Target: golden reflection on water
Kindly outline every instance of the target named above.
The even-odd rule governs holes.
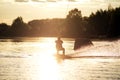
[[[55,46],[55,38],[51,38],[53,39],[38,39],[37,41],[29,42],[16,42],[18,43],[12,42],[5,42],[0,45],[2,51],[3,49],[3,53],[1,50],[2,53],[0,53],[1,58],[0,59],[0,80],[82,80],[106,80],[111,79],[116,80],[120,79],[120,63],[120,59],[118,58],[97,58],[88,57],[69,59],[65,59],[61,64],[56,61],[60,60],[58,59],[53,55],[56,53]],[[77,54],[71,56],[93,56],[110,55],[110,53],[117,53],[117,51],[114,52],[114,49],[112,48],[115,48],[119,50],[117,44],[119,43],[115,43],[109,46],[95,47],[87,49],[86,49]],[[63,40],[65,44],[63,45],[68,52],[66,52],[66,56],[67,55],[72,51],[73,47],[73,41],[68,41]],[[19,57],[13,57],[17,55]],[[7,52],[11,51],[10,54]],[[109,52],[104,52],[107,51]],[[6,45],[7,43],[7,47]]]
[[[51,39],[48,38],[46,39],[41,39],[39,40],[40,44],[36,44],[40,46],[38,47],[41,47],[41,50],[39,50],[40,52],[48,54],[55,54],[56,50],[55,45],[55,39],[53,38],[49,38]]]
[[[33,60],[34,64],[35,64],[38,66],[34,68],[39,68],[36,70],[40,70],[36,72],[38,73],[36,74],[38,77],[38,79],[36,80],[58,80],[59,78],[59,72],[58,65],[54,56],[53,55],[41,54],[43,55],[39,55],[32,57],[34,58],[30,60]]]
[[[40,72],[41,78],[40,80],[57,80],[58,76],[58,72],[56,71],[58,71],[58,67],[54,59],[52,59],[52,56],[48,56],[45,58],[46,57],[41,58],[41,62],[42,60],[41,64],[40,69],[41,67],[41,74]]]
[[[36,70],[39,70],[36,75],[38,76],[37,80],[56,80],[61,79],[59,77],[59,73],[58,64],[54,55],[56,51],[54,41],[54,39],[50,40],[52,39],[48,40],[50,39],[45,39],[41,41],[40,40],[40,44],[37,44],[35,45],[41,47],[41,49],[37,48],[39,50],[34,50],[37,51],[33,53],[35,53],[31,60],[33,60],[30,62],[34,62],[32,63],[38,66],[34,68],[39,68]]]

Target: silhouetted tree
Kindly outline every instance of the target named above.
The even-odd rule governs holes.
[[[25,22],[24,24],[22,17],[17,17],[13,22],[11,27],[11,31],[10,31],[13,37],[14,36],[27,36],[30,29],[30,25],[29,27]]]
[[[65,31],[64,28],[64,24],[63,24],[65,20],[66,19],[59,19],[56,18],[52,19],[47,19],[37,20],[33,20],[28,23],[31,27],[31,34],[34,36],[57,36],[61,35],[62,36]]]
[[[88,24],[87,28],[91,35],[98,36],[98,37],[101,36],[108,36],[106,35],[113,37],[111,36],[115,37],[113,36],[119,36],[120,34],[120,25],[119,21],[120,17],[120,8],[116,8],[116,9],[111,8],[111,6],[108,6],[108,10],[103,10],[101,9],[96,12],[97,13],[92,13],[89,18],[88,23]]]
[[[43,24],[42,20],[33,20],[29,22],[28,21],[28,25],[32,26],[31,27],[30,34],[28,35],[33,36],[40,36],[41,34],[41,27]]]
[[[115,8],[117,9],[111,11],[111,14],[110,17],[111,15],[109,28],[108,34],[108,37],[115,37],[120,36],[120,21],[119,23],[120,19],[120,6],[119,8]]]
[[[89,25],[91,26],[91,30],[92,34],[97,35],[105,35],[107,31],[108,27],[109,19],[107,13],[107,11],[99,10],[94,14],[92,13],[89,18]]]
[[[78,34],[82,34],[83,30],[82,21],[82,16],[81,11],[80,11],[76,8],[74,9],[68,12],[70,13],[68,14],[66,20],[67,32],[69,36],[73,36],[76,37],[80,35]]]
[[[1,23],[0,26],[0,36],[8,36],[8,31],[10,28],[10,26],[5,23]]]
[[[120,7],[113,9],[111,5],[109,5],[108,8],[108,10],[101,10],[103,9],[98,10],[94,13],[90,13],[92,14],[88,17],[82,17],[81,11],[76,8],[69,11],[69,13],[66,17],[65,19],[53,18],[55,19],[49,19],[33,20],[28,22],[28,24],[27,24],[23,21],[22,17],[17,17],[13,22],[11,26],[11,27],[4,23],[1,23],[0,26],[0,36],[34,36],[55,36],[72,37],[88,37],[92,38],[93,37],[97,38],[102,37],[115,37],[120,36]]]

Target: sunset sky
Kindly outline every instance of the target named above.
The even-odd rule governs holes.
[[[1,23],[5,22],[3,23],[11,24],[13,20],[19,16],[23,17],[23,19],[26,23],[31,20],[35,19],[39,19],[54,18],[65,18],[68,13],[71,9],[77,8],[82,11],[82,15],[85,16],[89,16],[91,12],[95,12],[100,9],[108,9],[108,5],[111,4],[113,8],[120,7],[120,0],[0,0],[0,23]]]

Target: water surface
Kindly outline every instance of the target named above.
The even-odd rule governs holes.
[[[64,42],[63,46],[64,46],[66,50],[66,54],[74,57],[87,56],[96,56],[94,57],[84,57],[80,58],[64,59],[59,59],[54,56],[54,54],[56,54],[55,46],[55,42],[56,38],[18,38],[14,39],[0,39],[0,80],[120,80],[120,57],[119,59],[120,53],[120,48],[119,50],[120,43],[119,45],[120,40],[112,41],[92,41],[94,45],[95,46],[87,46],[81,49],[76,52],[73,50],[74,44],[74,39],[62,39]],[[105,56],[103,57],[100,56]]]

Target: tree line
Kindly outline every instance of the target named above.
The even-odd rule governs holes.
[[[0,37],[35,37],[39,36],[39,37],[43,36],[54,37],[58,36],[67,37],[81,37],[98,38],[104,38],[119,37],[120,35],[120,7],[118,7],[114,9],[109,6],[107,10],[101,10],[103,9],[98,10],[94,13],[91,13],[89,17],[83,16],[82,17],[81,11],[76,8],[69,11],[68,15],[66,15],[66,18],[61,18],[47,19],[33,20],[26,23],[23,21],[22,17],[17,17],[14,21],[13,19],[12,25],[8,25],[5,23],[1,23],[0,26]]]

